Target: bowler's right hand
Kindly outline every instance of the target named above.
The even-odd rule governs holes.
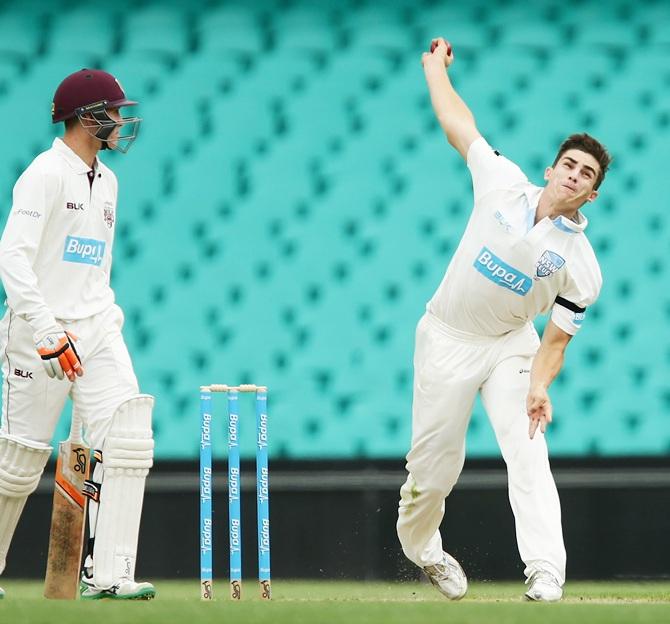
[[[55,327],[50,330],[34,337],[36,348],[49,378],[63,379],[65,375],[72,383],[77,375],[81,377],[84,373],[81,361],[75,347],[76,337],[59,327]]]
[[[439,37],[431,40],[430,52],[425,52],[422,56],[422,64],[424,64],[428,61],[434,60],[438,61],[447,68],[455,61],[451,44],[443,38]]]

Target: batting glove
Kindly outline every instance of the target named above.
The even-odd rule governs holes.
[[[40,338],[35,337],[35,346],[50,379],[56,377],[61,380],[66,376],[72,383],[76,376],[82,376],[84,372],[78,355],[75,346],[76,337],[72,334],[59,328],[54,328]]]

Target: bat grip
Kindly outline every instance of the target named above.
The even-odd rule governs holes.
[[[72,413],[69,440],[74,443],[79,444],[83,443],[82,432],[83,422],[75,406],[73,406]]]

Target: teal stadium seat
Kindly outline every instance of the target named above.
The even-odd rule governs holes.
[[[413,34],[411,30],[406,28],[401,11],[396,7],[391,7],[386,11],[380,14],[377,7],[370,5],[346,16],[350,19],[345,19],[345,25],[352,33],[352,45],[364,54],[378,54],[392,52],[406,53],[411,50],[413,39]]]
[[[109,14],[91,10],[89,7],[79,7],[70,11],[55,15],[50,24],[48,39],[50,54],[63,53],[78,53],[85,57],[108,58],[116,49],[119,36],[118,27],[118,15],[114,15],[110,18]]]
[[[44,14],[40,11],[23,10],[14,8],[0,13],[0,56],[7,57],[25,64],[29,63],[39,52],[42,45],[44,29]]]
[[[486,10],[482,5],[462,4],[443,2],[423,7],[414,12],[416,26],[421,43],[420,50],[425,51],[432,37],[442,36],[448,39],[454,47],[455,52],[460,58],[464,56],[473,55],[490,48],[494,42],[495,31],[489,19],[491,12]]]
[[[454,43],[456,61],[451,78],[476,115],[478,126],[491,144],[520,165],[538,185],[561,140],[574,131],[590,131],[610,147],[616,158],[598,200],[585,209],[605,280],[600,300],[589,309],[583,329],[568,350],[566,367],[551,389],[556,417],[547,437],[554,456],[663,455],[670,447],[670,360],[667,244],[670,225],[662,198],[670,121],[667,3],[652,0],[608,6],[589,0],[566,7],[549,2],[405,3],[277,2],[273,0],[180,3],[176,0],[100,7],[37,2],[5,2],[0,12],[0,114],[7,122],[0,150],[1,224],[5,221],[16,176],[59,130],[50,124],[49,107],[53,91],[64,76],[84,66],[101,66],[119,77],[143,122],[138,140],[128,155],[101,154],[120,179],[113,285],[126,314],[125,334],[143,390],[156,394],[156,457],[191,459],[197,456],[198,386],[209,382],[257,382],[270,386],[271,448],[275,458],[400,458],[409,450],[414,327],[444,273],[468,219],[472,203],[471,177],[434,119],[419,61],[432,36],[444,35]],[[476,402],[468,434],[468,452],[475,457],[498,456],[498,447],[480,401]],[[216,457],[225,456],[225,398],[215,397],[221,421],[215,430]],[[253,433],[248,426],[242,442],[245,456],[253,455]]]
[[[592,17],[585,19],[580,18],[579,22],[574,24],[574,43],[583,47],[609,51],[615,54],[626,54],[638,49],[643,40],[643,29],[626,19],[614,19],[604,22],[598,19],[598,9],[594,6],[592,10]]]
[[[262,29],[260,12],[262,3],[256,3],[245,6],[239,3],[225,5],[212,10],[200,17],[196,30],[199,38],[199,48],[203,53],[211,55],[242,54],[250,56],[261,55],[270,41]]]
[[[667,47],[670,43],[670,35],[667,28],[665,27],[670,19],[670,6],[665,2],[649,2],[638,8],[635,17],[635,23],[641,25],[645,43],[649,45],[652,49],[663,50],[667,51]]]
[[[331,54],[345,43],[347,39],[343,28],[334,21],[333,11],[325,8],[320,2],[318,6],[297,6],[288,11],[283,11],[273,16],[273,30],[277,38],[277,44],[280,49],[305,53],[311,53],[318,52],[326,54]]]
[[[569,34],[567,28],[552,21],[544,19],[540,15],[533,19],[528,19],[528,11],[533,11],[534,5],[513,5],[517,10],[511,14],[507,11],[496,12],[492,20],[499,33],[501,45],[508,46],[516,51],[518,56],[526,55],[530,53],[545,58],[549,56],[552,50],[563,48],[568,45]]]
[[[124,14],[122,26],[123,41],[122,46],[125,51],[132,53],[148,53],[162,56],[177,64],[190,49],[189,34],[185,16],[180,8],[156,4],[141,8],[136,8]]]

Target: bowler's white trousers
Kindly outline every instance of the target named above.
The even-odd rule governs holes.
[[[566,556],[562,534],[559,498],[550,469],[544,435],[538,430],[533,440],[529,439],[526,406],[532,360],[539,346],[537,333],[531,324],[499,337],[479,336],[456,331],[427,311],[418,324],[415,347],[412,445],[407,457],[408,478],[401,490],[397,531],[405,555],[421,568],[441,561],[443,548],[439,528],[444,514],[445,500],[456,483],[464,463],[466,431],[476,395],[479,390],[507,467],[509,496],[515,519],[518,548],[528,576],[538,569],[548,570],[564,583]]]
[[[85,373],[74,382],[48,377],[36,351],[31,327],[9,309],[0,322],[0,356],[2,360],[3,385],[2,390],[2,432],[49,445],[68,395],[73,400],[73,407],[81,417],[86,428],[86,438],[91,448],[102,449],[113,415],[120,403],[138,394],[138,384],[122,334],[123,314],[118,305],[113,305],[103,312],[85,319],[73,321],[61,321],[62,327],[79,338],[75,343]]]

